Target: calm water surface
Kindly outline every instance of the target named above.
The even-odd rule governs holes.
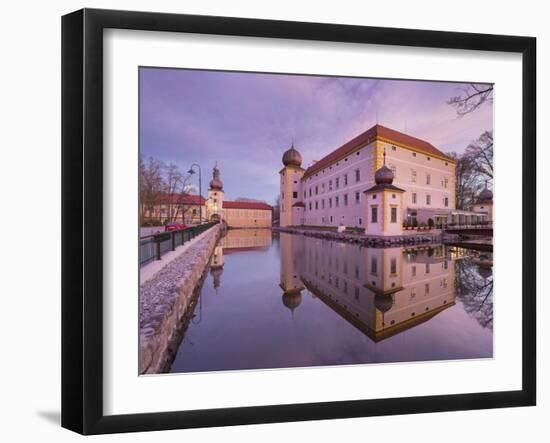
[[[217,247],[193,317],[178,350],[170,372],[190,372],[434,360],[492,357],[493,347],[492,320],[492,255],[445,246],[412,248],[369,248],[290,234],[273,234],[268,230],[230,230]]]

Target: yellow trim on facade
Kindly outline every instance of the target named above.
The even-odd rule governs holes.
[[[421,154],[426,156],[436,158],[456,165],[456,160],[436,154],[431,153],[415,147],[408,145],[389,139],[382,137],[377,136],[376,139],[377,140],[407,149]]]
[[[386,190],[382,191],[383,202],[382,205],[382,231],[383,235],[385,233],[387,228],[386,205]]]

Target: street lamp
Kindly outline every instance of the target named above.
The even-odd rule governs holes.
[[[201,170],[200,165],[196,164],[198,163],[193,163],[190,168],[188,172],[191,175],[195,173],[194,167],[198,168],[199,176],[199,220],[201,225],[202,223],[202,187]]]

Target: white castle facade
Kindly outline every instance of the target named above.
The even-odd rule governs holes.
[[[376,124],[371,128],[311,165],[306,169],[302,168],[302,156],[293,146],[282,155],[284,167],[280,172],[280,226],[343,226],[365,229],[366,233],[378,235],[393,235],[401,233],[403,226],[415,226],[421,224],[445,225],[453,223],[470,224],[487,222],[492,211],[492,197],[478,212],[455,210],[455,176],[456,160],[446,155],[428,142]]]

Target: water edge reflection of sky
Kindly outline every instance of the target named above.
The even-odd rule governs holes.
[[[284,233],[276,234],[261,230],[230,230],[217,247],[193,317],[180,345],[170,372],[193,372],[395,362],[420,361],[493,357],[491,256],[446,246],[401,248],[366,248],[355,245]]]

